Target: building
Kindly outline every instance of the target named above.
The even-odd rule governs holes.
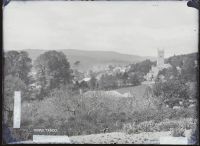
[[[162,68],[164,65],[164,50],[162,49],[163,50],[158,49],[157,60],[157,67],[158,69],[162,69]]]
[[[164,50],[162,50],[158,49],[157,56],[157,64],[156,66],[152,66],[150,71],[149,72],[145,77],[146,80],[149,81],[155,81],[155,79],[156,79],[159,72],[161,70],[165,68],[168,68],[172,66],[169,64],[165,64],[164,61]]]

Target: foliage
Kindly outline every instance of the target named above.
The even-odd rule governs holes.
[[[4,59],[4,89],[3,87],[4,97],[3,107],[4,109],[4,119],[6,124],[10,124],[12,123],[14,98],[14,91],[21,91],[22,101],[27,100],[29,96],[28,88],[31,81],[30,71],[32,66],[31,64],[31,60],[28,55],[27,52],[23,51],[17,52],[19,51],[7,51],[9,52],[5,52]]]
[[[172,135],[175,136],[183,136],[185,130],[192,129],[196,126],[197,122],[195,119],[187,118],[179,118],[178,120],[174,120],[164,119],[163,121],[159,122],[155,122],[154,120],[150,120],[138,123],[135,122],[131,123],[127,123],[123,124],[122,132],[123,131],[124,131],[129,134],[135,133],[146,132],[154,132],[167,131],[171,131]]]
[[[127,125],[127,133],[136,133],[144,131],[150,131],[169,130],[175,124],[182,125],[182,127],[188,127],[185,129],[192,128],[192,120],[188,120],[188,118],[192,119],[193,117],[194,110],[188,111],[191,109],[176,110],[169,108],[159,110],[155,108],[146,106],[148,108],[143,108],[139,109],[138,107],[142,106],[142,103],[136,102],[140,105],[131,107],[131,98],[135,97],[116,99],[111,97],[101,92],[92,92],[91,97],[85,94],[81,95],[75,94],[68,88],[63,87],[59,89],[55,89],[50,93],[48,98],[43,98],[45,99],[41,101],[37,100],[28,104],[28,102],[24,102],[22,106],[23,110],[22,116],[22,127],[30,126],[36,128],[56,128],[59,132],[55,134],[60,134],[65,131],[69,136],[73,135],[77,135],[97,133],[101,133],[104,128],[108,127],[110,132],[114,131],[118,131],[124,128],[123,125],[126,123],[134,123],[134,125],[131,125],[131,130]],[[183,122],[179,124],[179,119],[182,119]],[[170,119],[171,122],[168,121],[164,119]],[[133,99],[132,104],[136,104],[135,103]],[[163,121],[165,121],[161,124],[158,124]]]
[[[141,79],[139,75],[137,74],[139,73],[132,73],[134,74],[129,74],[129,78],[128,82],[135,86],[139,85],[140,83],[141,85]]]
[[[175,66],[171,66],[173,67],[165,68],[164,69],[159,71],[158,73],[158,77],[161,75],[163,75],[166,81],[167,80],[174,78],[178,78],[180,75],[180,74],[176,67]]]
[[[134,134],[139,133],[138,129],[136,125],[136,123],[132,122],[134,123],[130,123],[124,124],[123,125],[122,131],[124,131],[128,134]]]
[[[154,90],[153,88],[154,94],[155,96],[161,98],[164,104],[170,105],[168,106],[173,107],[175,105],[179,105],[179,101],[186,102],[187,102],[188,97],[189,99],[188,87],[183,80],[180,80],[176,78],[174,79],[168,79],[168,80],[164,82],[160,81],[156,82],[155,86],[154,84]]]
[[[85,81],[81,81],[83,82],[77,83],[77,84],[79,88],[85,90],[89,88],[88,85],[89,84]]]
[[[117,87],[116,77],[112,75],[110,75],[104,74],[106,75],[102,75],[99,82],[98,82],[100,90],[101,89],[112,89]]]
[[[89,82],[89,87],[92,91],[93,90],[97,88],[97,79],[93,76],[92,76]]]
[[[26,86],[25,84],[20,78],[12,76],[13,75],[9,75],[5,77],[4,82],[4,98],[3,103],[4,113],[5,115],[9,114],[8,115],[7,117],[3,117],[6,118],[3,120],[9,120],[7,121],[10,125],[11,124],[13,116],[12,116],[14,100],[14,91],[21,91],[22,101],[26,100],[27,96],[26,90]]]
[[[199,58],[198,53],[191,53],[193,54],[181,55],[175,56],[175,55],[167,59],[166,62],[172,65],[173,66],[182,68],[181,69],[181,77],[187,81],[196,81],[196,80],[198,77],[198,64],[196,64],[195,65],[195,60],[196,62],[197,63],[198,59]]]
[[[152,132],[155,130],[153,129],[155,125],[155,122],[151,120],[152,121],[146,121],[142,122],[137,125],[138,129],[138,131],[147,132]]]
[[[41,92],[40,96],[44,97],[45,96],[46,96],[48,92],[52,89],[58,88],[63,85],[65,85],[71,82],[72,80],[72,76],[71,74],[72,72],[70,68],[70,65],[64,54],[65,53],[54,51],[48,51],[39,56],[34,63],[34,66],[37,73],[36,76],[38,85],[42,86],[41,87]]]
[[[26,89],[26,85],[25,84],[20,78],[12,76],[13,75],[9,75],[5,77],[4,82],[4,103],[8,109],[9,108],[11,110],[13,106],[14,96],[14,91],[21,91],[22,95],[23,98],[25,96],[23,96]],[[24,98],[21,99],[24,100]]]
[[[32,135],[33,135],[32,131],[29,130],[31,129],[18,129],[10,128],[12,136],[15,138],[16,138],[17,141],[21,141],[32,140]]]
[[[142,80],[143,80],[142,74],[141,76],[138,72],[134,73],[129,73],[125,72],[123,73],[117,73],[113,75],[110,75],[106,74],[102,75],[99,81],[98,80],[99,89],[105,89],[107,90],[112,89],[116,89],[121,87],[125,87],[129,85],[127,84],[134,86],[140,85]]]
[[[132,64],[130,69],[129,72],[138,72],[145,75],[150,71],[152,65],[156,64],[155,63],[150,61],[151,60],[147,60],[134,64]]]
[[[31,69],[32,65],[31,64],[31,60],[28,56],[27,52],[23,51],[17,52],[19,51],[9,51],[5,53],[4,58],[4,74],[7,75],[11,75],[19,78],[20,79],[27,85],[29,84],[29,73]]]
[[[174,127],[176,128],[173,128],[171,132],[172,136],[177,137],[185,137],[184,132],[186,131],[184,129],[179,127]]]
[[[190,81],[196,81],[197,79],[198,69],[199,68],[195,66],[195,64],[194,59],[190,58],[188,58],[184,61],[182,69],[182,76],[185,80]]]

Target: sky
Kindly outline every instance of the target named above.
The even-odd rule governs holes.
[[[107,1],[91,1],[41,1],[30,1],[26,2],[18,1],[11,1],[3,10],[3,46],[4,50],[40,49],[51,50],[65,49],[88,50],[114,51],[125,54],[131,54],[143,56],[157,56],[157,49],[165,49],[165,57],[182,54],[192,53],[198,51],[198,10],[187,6],[187,1],[137,1],[133,2],[129,1],[119,1],[115,2]]]

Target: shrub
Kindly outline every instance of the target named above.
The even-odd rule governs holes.
[[[123,131],[124,131],[129,134],[143,132],[153,132],[154,130],[155,122],[153,121],[146,121],[142,122],[138,124],[134,123],[130,124],[131,123],[125,124],[123,126]]]
[[[153,132],[154,130],[155,122],[153,121],[143,121],[145,122],[141,122],[141,123],[137,125],[138,130],[144,132]]]
[[[177,128],[187,129],[185,130],[191,129],[196,126],[197,121],[196,119],[188,118],[181,118],[178,120],[170,120],[168,119],[163,121],[156,124],[155,125],[155,130],[158,131],[170,131],[168,130],[173,129],[179,127]]]
[[[177,122],[171,121],[164,121],[162,122],[161,122],[157,124],[156,123],[155,129],[158,131],[168,131],[172,128],[174,128],[178,127],[179,124]]]
[[[173,128],[171,132],[171,135],[175,137],[185,137],[184,132],[186,131],[184,129],[180,127],[175,127],[177,128]]]
[[[130,124],[132,123],[127,123],[129,124],[124,124],[123,127],[123,131],[124,131],[128,134],[138,133],[139,132],[137,127],[135,123]]]
[[[197,124],[197,120],[196,119],[188,118],[183,118],[185,119],[181,119],[179,122],[179,127],[181,127],[187,130],[191,129],[195,129],[194,128],[196,125]]]
[[[11,132],[12,137],[13,137],[18,141],[20,141],[31,140],[32,136],[32,131],[31,131],[28,129],[20,129],[22,128],[18,129],[9,128]]]

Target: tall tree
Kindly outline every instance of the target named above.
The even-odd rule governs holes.
[[[29,57],[27,52],[23,51],[17,52],[19,51],[9,51],[5,53],[4,60],[5,58],[4,67],[4,71],[5,75],[11,75],[17,77],[19,77],[27,86],[29,83],[29,74],[32,66],[31,62],[32,63],[31,59]]]
[[[133,74],[129,74],[129,78],[128,82],[135,86],[139,85],[141,82],[140,83],[140,78],[138,74],[139,73],[131,73]]]
[[[187,80],[188,81],[196,81],[196,75],[197,71],[195,67],[195,63],[193,58],[188,58],[190,57],[186,58],[183,64],[182,70],[182,74],[183,78]]]
[[[72,70],[70,69],[70,65],[64,53],[55,51],[48,51],[39,56],[34,63],[34,67],[36,71],[37,84],[41,86],[41,94],[43,94],[39,96],[45,96],[49,91],[50,90],[58,87],[58,88],[64,85],[71,83],[72,79]]]
[[[26,100],[29,95],[28,89],[30,82],[30,74],[29,74],[32,67],[31,60],[29,57],[27,52],[23,51],[7,51],[9,52],[5,52],[4,59],[4,82],[3,86],[4,86],[3,90],[4,94],[3,103],[3,109],[4,114],[5,122],[10,124],[12,120],[13,106],[13,101],[14,91],[21,91],[22,96],[22,100]]]
[[[89,82],[89,86],[91,90],[92,88],[92,90],[96,88],[97,86],[97,79],[93,76],[92,76]]]

